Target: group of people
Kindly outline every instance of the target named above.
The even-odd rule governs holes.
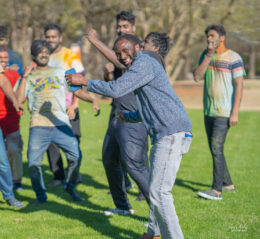
[[[86,37],[93,46],[111,62],[105,65],[104,81],[86,79],[83,65],[77,55],[62,45],[62,31],[57,24],[49,24],[44,29],[45,40],[36,40],[32,43],[31,52],[33,62],[13,84],[14,93],[10,84],[2,84],[7,81],[6,70],[3,66],[0,84],[16,115],[27,97],[31,116],[28,149],[27,153],[31,182],[37,198],[36,203],[44,203],[47,199],[41,168],[44,153],[48,151],[48,158],[55,177],[49,186],[64,184],[64,188],[76,202],[82,200],[74,188],[80,180],[79,169],[82,157],[79,145],[80,134],[79,125],[78,98],[93,103],[92,108],[99,110],[98,102],[88,92],[92,92],[113,98],[108,127],[104,140],[102,154],[103,163],[115,208],[105,211],[104,215],[132,215],[134,211],[127,196],[126,173],[136,182],[150,209],[148,231],[141,236],[142,239],[173,238],[184,238],[173,203],[172,190],[183,154],[187,153],[193,138],[191,121],[185,109],[168,80],[164,59],[169,50],[169,36],[154,32],[149,33],[142,43],[135,35],[135,18],[132,13],[123,11],[116,15],[116,29],[118,36],[114,44],[113,50],[100,41],[94,29],[89,30]],[[211,190],[198,192],[199,196],[207,199],[222,200],[222,190],[235,191],[235,187],[232,182],[227,167],[223,151],[224,143],[229,127],[237,124],[239,107],[242,95],[243,79],[245,75],[242,59],[236,52],[225,48],[225,31],[222,25],[210,25],[205,32],[207,39],[207,48],[202,54],[193,75],[196,82],[204,77],[204,105],[205,125],[210,149],[212,154],[214,176]],[[12,192],[13,183],[21,183],[20,178],[12,178],[10,165],[5,150],[4,139],[0,138],[0,153],[5,156],[0,161],[0,188],[6,201],[13,206],[22,207],[22,203],[15,199]],[[68,163],[68,169],[65,176],[59,149],[64,150]],[[152,147],[149,161],[147,156],[148,146],[148,134],[151,138]],[[71,74],[65,72],[74,67],[77,73]],[[81,86],[74,90],[70,90],[76,86]],[[8,137],[4,134],[6,142]],[[7,195],[7,185],[9,190]]]

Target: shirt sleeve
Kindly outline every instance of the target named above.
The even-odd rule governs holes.
[[[244,67],[243,61],[241,57],[237,54],[234,58],[235,58],[233,62],[232,63],[231,68],[232,78],[235,79],[237,78],[246,76],[246,73]]]
[[[133,123],[137,123],[142,121],[142,119],[138,110],[134,112],[127,112],[123,114],[124,116],[125,121],[128,122]]]
[[[204,50],[199,59],[198,64],[197,62],[197,67],[201,64],[203,60],[206,53],[206,50]]]
[[[139,59],[135,60],[128,70],[120,77],[116,81],[112,81],[106,82],[98,80],[88,80],[87,86],[87,90],[95,93],[114,98],[117,98],[125,95],[145,85],[149,82],[155,77],[154,72],[154,68],[153,70],[152,64],[146,57],[146,59],[139,57]]]

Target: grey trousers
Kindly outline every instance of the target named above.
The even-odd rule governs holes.
[[[184,132],[179,132],[159,139],[152,147],[150,155],[150,165],[151,163],[149,179],[150,212],[149,219],[148,234],[155,235],[161,235],[162,239],[179,239],[183,238],[182,232],[175,209],[173,202],[173,198],[171,191],[175,182],[177,172],[181,163],[182,155],[188,152],[192,139],[192,134]]]

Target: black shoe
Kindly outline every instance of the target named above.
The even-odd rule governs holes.
[[[48,187],[53,187],[58,186],[63,184],[63,180],[55,179],[53,179],[48,185]]]
[[[13,186],[13,190],[18,192],[23,190],[23,185],[20,183],[14,183]]]
[[[64,188],[64,190],[68,192],[71,196],[74,202],[75,201],[82,201],[81,197],[73,190],[75,189],[68,188]]]
[[[12,198],[5,201],[11,206],[18,208],[23,208],[23,203],[19,201],[15,198]]]

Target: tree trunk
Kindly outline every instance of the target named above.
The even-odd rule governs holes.
[[[255,66],[256,64],[256,60],[255,45],[254,44],[250,44],[249,61],[249,73],[248,75],[250,79],[255,79],[256,74],[256,70]]]

